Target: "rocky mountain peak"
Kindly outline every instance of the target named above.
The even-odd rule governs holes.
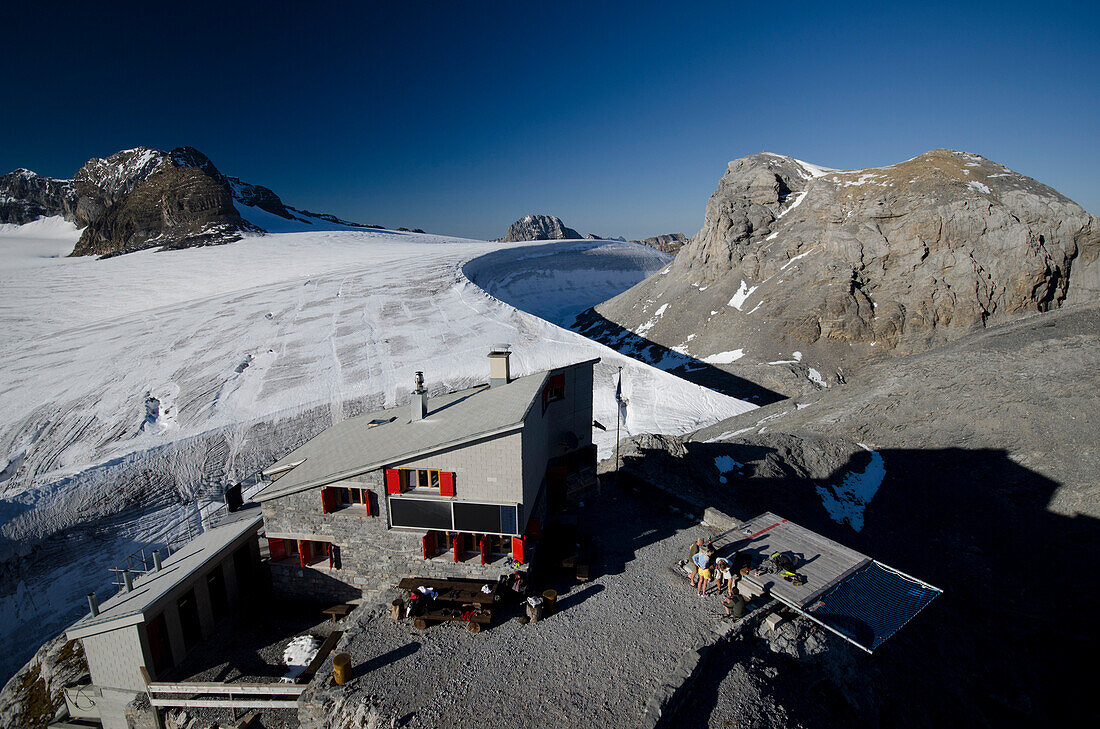
[[[1096,299],[1100,291],[1100,222],[1059,192],[977,154],[939,148],[900,163],[878,168],[835,170],[766,152],[731,161],[707,205],[702,228],[682,249],[665,275],[653,277],[596,309],[604,318],[629,329],[646,326],[646,339],[702,357],[742,350],[737,367],[772,361],[791,362],[793,350],[818,363],[817,371],[849,371],[864,359],[920,351],[1013,316]]]
[[[561,219],[551,215],[533,215],[529,214],[511,224],[505,236],[500,240],[504,242],[573,239],[580,239],[584,237],[575,230],[565,226]]]
[[[298,211],[285,205],[272,190],[223,174],[205,154],[188,145],[166,152],[146,147],[123,150],[108,157],[89,159],[70,181],[44,177],[22,167],[0,178],[0,223],[23,224],[44,216],[59,215],[85,228],[72,255],[112,255],[151,247],[172,248],[219,244],[238,240],[244,232],[263,233],[263,229],[241,217],[239,205],[258,209],[306,226],[319,223],[352,227],[373,227],[345,221],[330,215]]]

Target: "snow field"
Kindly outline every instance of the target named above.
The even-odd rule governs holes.
[[[288,449],[346,413],[346,405],[394,406],[407,400],[415,370],[424,370],[430,392],[457,389],[487,381],[489,346],[510,342],[514,376],[600,356],[595,372],[594,415],[608,430],[593,433],[602,458],[613,450],[616,418],[621,417],[621,438],[648,431],[681,434],[755,407],[687,382],[511,305],[514,300],[562,322],[660,269],[669,259],[658,251],[614,242],[507,244],[373,230],[334,230],[249,237],[230,245],[165,252],[146,251],[104,260],[66,257],[80,233],[65,221],[48,220],[0,232],[0,323],[7,335],[0,343],[0,554],[9,567],[0,610],[5,618],[0,638],[13,649],[0,668],[10,670],[82,612],[84,592],[104,586],[108,567],[170,525],[185,519],[226,480],[241,478],[272,450]],[[126,492],[127,475],[152,466],[164,477],[165,485]],[[264,424],[287,422],[278,442],[261,442]],[[620,366],[625,405],[614,396]],[[36,549],[51,550],[49,560],[31,556]]]

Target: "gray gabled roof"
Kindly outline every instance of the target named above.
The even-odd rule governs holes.
[[[493,388],[485,385],[429,399],[425,419],[412,421],[408,405],[358,416],[333,425],[265,470],[264,475],[283,474],[254,498],[258,501],[265,501],[355,476],[395,463],[472,441],[521,429],[527,412],[538,399],[549,373],[542,371]]]

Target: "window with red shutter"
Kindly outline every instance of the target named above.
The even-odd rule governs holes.
[[[451,497],[455,496],[455,472],[440,472],[440,493],[442,496]]]
[[[336,509],[336,494],[335,489],[329,488],[322,488],[321,490],[322,512],[326,514],[334,512]]]
[[[390,494],[399,494],[402,490],[401,488],[400,475],[397,469],[385,469],[385,478],[387,493]]]
[[[512,559],[521,564],[525,563],[524,554],[524,539],[521,537],[512,537]]]
[[[363,489],[362,492],[363,501],[367,516],[375,516],[374,510],[371,501],[372,492],[367,489]]]
[[[271,561],[279,561],[286,558],[286,549],[284,540],[277,538],[268,538],[270,557]]]

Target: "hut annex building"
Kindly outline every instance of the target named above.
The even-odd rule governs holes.
[[[593,474],[597,454],[591,440],[593,376],[595,359],[512,379],[506,347],[490,352],[490,384],[429,398],[418,372],[410,406],[361,415],[336,424],[282,458],[262,473],[271,482],[254,498],[262,505],[273,589],[282,594],[346,600],[405,575],[496,578],[508,559],[522,564],[530,561],[546,511],[565,499],[567,485],[583,474]]]

